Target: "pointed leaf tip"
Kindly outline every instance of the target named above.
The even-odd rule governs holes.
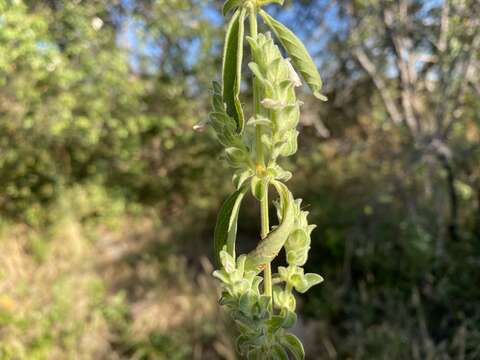
[[[316,90],[313,94],[316,98],[322,101],[328,101],[328,98],[324,95],[317,91]]]
[[[236,10],[229,23],[225,39],[222,69],[222,94],[226,107],[227,113],[234,118],[237,124],[237,132],[242,133],[244,126],[244,115],[239,97],[240,93],[241,77],[241,71],[243,55],[244,24],[246,15],[246,8]]]
[[[303,346],[301,342],[295,335],[291,334],[285,334],[284,338],[282,340],[282,345],[283,345],[290,351],[293,356],[295,360],[304,360],[305,358],[305,352]]]
[[[228,0],[224,3],[222,11],[223,16],[225,16],[232,10],[240,5],[240,0]]]

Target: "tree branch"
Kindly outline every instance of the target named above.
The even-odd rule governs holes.
[[[412,133],[417,135],[420,130],[420,124],[419,119],[416,115],[415,106],[415,95],[413,78],[415,70],[410,53],[412,40],[408,41],[404,36],[399,34],[394,25],[395,17],[405,29],[406,24],[406,20],[408,16],[407,5],[403,0],[399,5],[399,10],[396,15],[389,9],[382,5],[382,19],[388,37],[391,42],[400,76],[399,77],[401,96],[401,101],[405,116],[406,122]]]
[[[389,94],[386,84],[383,78],[377,71],[373,63],[362,48],[359,47],[353,50],[353,54],[360,64],[370,77],[379,92],[385,107],[390,117],[394,124],[399,125],[403,123],[403,118],[395,102]]]

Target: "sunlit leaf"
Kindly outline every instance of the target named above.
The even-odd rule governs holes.
[[[224,3],[223,7],[222,12],[225,17],[228,13],[229,12],[240,5],[240,0],[228,0]]]
[[[251,190],[252,194],[257,200],[261,201],[265,195],[267,190],[268,184],[266,180],[262,178],[256,176],[251,179]]]
[[[299,71],[306,82],[316,97],[322,100],[326,100],[326,97],[321,94],[320,91],[322,87],[322,81],[316,66],[303,43],[301,41],[294,33],[263,10],[260,10],[260,14],[265,22],[275,34],[289,55],[295,68]]]
[[[289,360],[288,355],[283,346],[279,345],[280,344],[275,344],[273,347],[272,352],[272,356],[274,360]]]
[[[259,2],[258,0],[258,5],[261,6],[268,5],[266,4],[274,3],[279,5],[283,5],[284,4],[284,0],[260,0]]]
[[[320,275],[313,273],[308,273],[306,274],[298,277],[295,282],[295,288],[298,292],[303,293],[304,293],[310,289],[311,287],[320,283],[324,280]]]
[[[305,352],[302,344],[298,338],[295,335],[291,334],[285,334],[281,341],[283,345],[287,348],[293,356],[295,360],[303,360],[305,357]]]
[[[245,22],[246,9],[238,9],[232,17],[229,23],[225,39],[222,71],[223,85],[223,101],[225,101],[227,113],[235,119],[237,126],[237,131],[242,133],[244,125],[244,116],[239,97],[241,81],[241,70],[243,55],[244,21]]]
[[[272,231],[268,234],[266,238],[260,241],[256,248],[247,255],[247,261],[246,268],[258,271],[260,271],[262,265],[271,262],[279,253],[292,229],[294,222],[294,200],[292,195],[286,186],[278,181],[272,182],[279,194],[282,210],[281,223]]]
[[[234,257],[235,255],[235,243],[237,228],[238,215],[241,202],[246,192],[247,188],[248,187],[244,186],[238,190],[231,194],[223,204],[218,214],[214,234],[214,247],[215,255],[218,265],[220,264],[220,260],[219,255],[224,246],[226,246],[227,252]]]

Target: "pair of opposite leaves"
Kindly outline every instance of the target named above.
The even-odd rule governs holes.
[[[225,39],[222,69],[222,82],[223,86],[222,91],[223,100],[226,105],[226,111],[235,121],[237,125],[237,132],[242,134],[244,127],[244,116],[239,96],[240,96],[241,75],[243,55],[244,29],[244,25],[248,10],[244,7],[239,7],[234,14],[229,22]],[[260,8],[259,13],[263,20],[274,33],[290,57],[296,70],[299,71],[305,81],[312,91],[314,96],[322,100],[326,100],[326,97],[321,94],[322,82],[320,75],[312,59],[304,45],[293,32],[272,17]],[[231,0],[226,2],[223,10],[224,15],[236,7],[240,6],[240,0]]]

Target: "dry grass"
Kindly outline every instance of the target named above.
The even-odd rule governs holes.
[[[178,358],[199,359],[235,359],[223,316],[217,304],[217,290],[209,275],[212,269],[207,259],[202,259],[196,275],[191,275],[184,257],[173,254],[168,242],[169,234],[165,231],[161,232],[155,222],[149,219],[126,220],[115,230],[98,227],[87,230],[75,219],[68,216],[51,229],[41,232],[22,226],[7,226],[0,236],[0,359],[170,359],[172,348],[183,348]]]

